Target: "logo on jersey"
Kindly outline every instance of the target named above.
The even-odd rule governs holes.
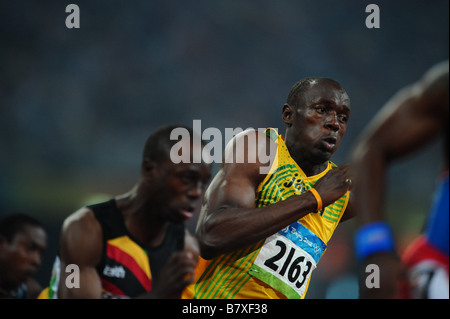
[[[111,267],[107,265],[106,265],[103,271],[103,275],[110,277],[121,278],[125,278],[125,270],[122,265]]]

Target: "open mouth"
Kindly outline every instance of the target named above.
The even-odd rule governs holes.
[[[194,216],[194,212],[195,208],[193,207],[189,207],[181,209],[181,213],[184,217],[186,220],[192,218]]]
[[[336,146],[337,140],[337,138],[332,136],[330,136],[323,139],[322,140],[324,146],[327,151],[333,151]]]

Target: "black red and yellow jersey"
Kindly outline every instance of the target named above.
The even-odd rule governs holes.
[[[160,273],[172,254],[183,249],[184,245],[185,228],[184,224],[169,223],[163,243],[156,247],[149,247],[137,241],[127,230],[122,214],[117,207],[115,198],[105,202],[88,206],[94,213],[101,226],[103,235],[103,242],[102,255],[96,269],[101,281],[103,297],[108,298],[133,298],[150,291],[160,277]],[[49,287],[42,292],[39,298],[44,299],[51,299],[58,298],[59,279],[61,270],[59,256],[57,256],[54,263]]]

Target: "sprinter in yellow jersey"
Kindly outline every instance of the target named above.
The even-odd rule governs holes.
[[[195,273],[195,281],[183,293],[183,298],[304,298],[309,284],[311,273],[317,266],[338,223],[352,216],[350,196],[351,179],[349,166],[345,164],[338,167],[330,161],[345,133],[350,113],[350,102],[347,94],[340,84],[329,78],[312,77],[298,81],[292,88],[282,109],[282,118],[286,128],[284,137],[271,128],[264,132],[248,130],[237,135],[225,148],[224,162],[206,192],[200,214],[196,232],[200,243],[201,257]]]

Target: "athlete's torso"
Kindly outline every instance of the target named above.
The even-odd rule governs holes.
[[[96,267],[101,279],[104,292],[114,295],[124,295],[130,297],[135,297],[143,293],[150,291],[152,287],[159,279],[159,274],[171,255],[176,251],[182,250],[184,246],[184,240],[185,230],[183,224],[169,224],[164,241],[159,247],[146,247],[133,238],[126,228],[122,216],[117,207],[114,199],[107,202],[90,206],[102,227],[104,244],[101,261]]]
[[[303,298],[306,292],[311,272],[315,267],[345,210],[349,197],[348,191],[344,196],[318,213],[311,213],[265,240],[259,242],[232,253],[222,255],[211,260],[200,259],[196,272],[197,282],[189,286],[183,294],[183,298],[218,298],[231,299],[260,298],[264,299],[273,298]],[[307,177],[290,156],[282,136],[276,134],[275,139],[278,145],[276,159],[269,173],[257,188],[255,200],[255,207],[264,207],[303,193],[313,186],[315,182],[335,166],[330,162],[326,170],[318,175]]]
[[[115,199],[109,201],[89,206],[101,226],[103,235],[103,242],[102,255],[99,263],[96,268],[102,284],[102,294],[104,298],[132,298],[152,290],[152,286],[160,279],[160,272],[172,254],[184,248],[185,224],[169,224],[163,243],[157,247],[147,247],[133,238],[126,228],[121,212],[117,208]],[[59,279],[59,257],[57,256],[54,265],[47,298],[57,298],[57,290]]]

